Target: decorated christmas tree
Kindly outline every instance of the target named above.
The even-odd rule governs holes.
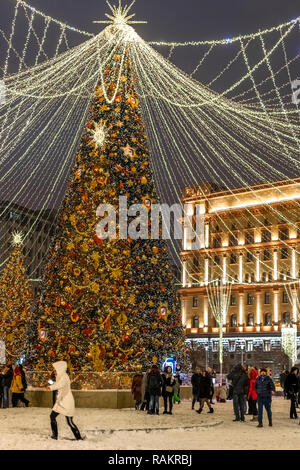
[[[147,367],[153,363],[161,363],[170,355],[180,357],[184,343],[183,330],[181,324],[179,299],[176,291],[174,274],[170,265],[167,242],[161,239],[151,239],[151,207],[159,202],[154,182],[151,161],[128,50],[119,45],[111,55],[102,78],[96,87],[88,118],[85,125],[70,184],[60,212],[56,234],[48,255],[48,261],[44,274],[44,289],[41,299],[38,339],[35,350],[36,367],[44,367],[50,360],[65,359],[74,370],[110,371],[114,370],[133,371],[138,364]],[[129,207],[139,203],[148,217],[139,219],[128,213],[128,224],[122,222],[120,204]],[[106,227],[102,232],[97,224],[102,221],[105,215]],[[147,240],[131,234],[137,232],[148,235]],[[106,231],[115,232],[108,239]]]
[[[0,282],[0,337],[5,344],[5,350],[6,360],[13,363],[29,352],[28,336],[28,331],[31,319],[31,312],[33,301],[33,295],[31,287],[27,278],[22,249],[22,234],[16,232],[13,236],[12,246],[13,246],[9,259],[6,264]]]

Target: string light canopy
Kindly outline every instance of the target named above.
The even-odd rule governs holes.
[[[2,80],[6,90],[6,102],[0,105],[0,189],[4,203],[0,210],[0,216],[6,216],[15,203],[23,207],[25,215],[34,213],[23,240],[29,239],[41,221],[43,227],[50,217],[47,211],[58,208],[72,167],[76,150],[96,84],[103,81],[108,61],[115,55],[120,56],[121,65],[127,48],[135,78],[141,108],[147,129],[155,178],[162,202],[172,204],[181,200],[183,186],[200,185],[208,181],[216,181],[221,188],[232,191],[233,200],[237,197],[232,190],[232,186],[249,188],[257,182],[268,183],[272,189],[272,182],[297,177],[299,173],[299,117],[299,107],[291,99],[292,66],[300,58],[298,54],[290,55],[289,42],[299,39],[299,17],[273,28],[247,35],[220,40],[189,43],[166,43],[171,48],[167,59],[151,46],[160,46],[164,43],[146,43],[130,25],[146,22],[135,21],[131,10],[134,4],[113,6],[108,2],[111,12],[105,21],[95,22],[109,25],[97,35],[91,35],[45,15],[21,0],[7,0],[16,4],[10,32],[1,32],[6,54],[0,66]],[[197,80],[216,48],[227,46],[234,52],[223,68],[205,84]],[[177,47],[184,46],[206,48],[190,74],[185,73],[172,63]],[[293,229],[297,230],[294,214],[299,210],[299,201],[295,200],[294,211],[282,214],[275,204],[269,204],[268,209],[272,216],[279,217]],[[234,223],[237,229],[245,226],[245,218],[269,231],[268,224],[258,218],[252,208],[246,208],[244,217],[236,217]],[[25,17],[27,26],[23,50],[17,50],[15,38],[20,14]],[[49,54],[46,47],[49,29],[54,22],[59,31],[54,54]],[[85,40],[74,48],[69,48],[68,35],[75,32]],[[93,129],[93,137],[102,145],[105,137],[103,129]],[[235,232],[218,212],[217,216],[231,236]],[[104,87],[105,106],[109,106],[116,95],[108,96]],[[116,91],[122,76],[122,64],[114,83]],[[177,262],[179,247],[173,240],[173,257]],[[232,70],[237,64],[240,75],[234,80]],[[39,33],[36,28],[37,16],[43,21]],[[12,58],[18,69],[10,74]],[[29,54],[31,42],[36,45],[35,52]],[[2,246],[7,236],[4,232],[0,241]],[[42,262],[34,259],[32,264],[40,266]],[[264,202],[256,195],[258,204]],[[269,265],[260,260],[261,266]],[[232,81],[223,80],[225,76]]]

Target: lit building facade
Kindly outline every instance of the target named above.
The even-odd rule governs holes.
[[[211,310],[208,294],[207,284],[213,280],[217,280],[232,283],[228,312],[224,326],[224,359],[223,372],[227,373],[234,364],[242,361],[250,365],[271,367],[274,376],[278,376],[283,367],[288,365],[288,361],[281,347],[281,327],[298,321],[296,303],[292,304],[284,286],[300,278],[300,178],[295,179],[231,190],[220,190],[212,185],[207,184],[198,188],[190,187],[185,188],[183,198],[187,214],[191,214],[194,226],[197,218],[201,218],[203,230],[199,237],[199,246],[194,247],[185,223],[181,256],[182,266],[182,286],[180,290],[183,325],[185,325],[187,338],[197,345],[200,364],[209,363],[218,370],[218,327]]]

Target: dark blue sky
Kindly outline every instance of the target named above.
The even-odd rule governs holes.
[[[137,25],[136,29],[145,40],[200,40],[220,38],[242,34],[250,33],[259,29],[263,29],[289,20],[300,15],[300,0],[212,0],[208,1],[194,0],[137,0],[133,10],[136,14],[136,19],[144,19],[148,21],[148,25]],[[105,0],[28,0],[28,3],[50,15],[78,27],[95,33],[101,25],[93,25],[92,20],[102,18],[108,10]],[[9,0],[0,0],[2,4]],[[111,0],[111,3],[117,3],[117,0]],[[122,1],[129,4],[130,0]]]

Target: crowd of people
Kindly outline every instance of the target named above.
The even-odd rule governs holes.
[[[180,403],[180,387],[182,383],[179,371],[174,375],[170,366],[166,367],[163,373],[162,373],[157,365],[153,365],[151,369],[145,373],[137,373],[133,378],[131,390],[135,401],[135,410],[147,411],[148,414],[157,415],[159,414],[159,399],[162,395],[164,404],[164,409],[163,414],[172,414],[173,406],[174,403]]]

